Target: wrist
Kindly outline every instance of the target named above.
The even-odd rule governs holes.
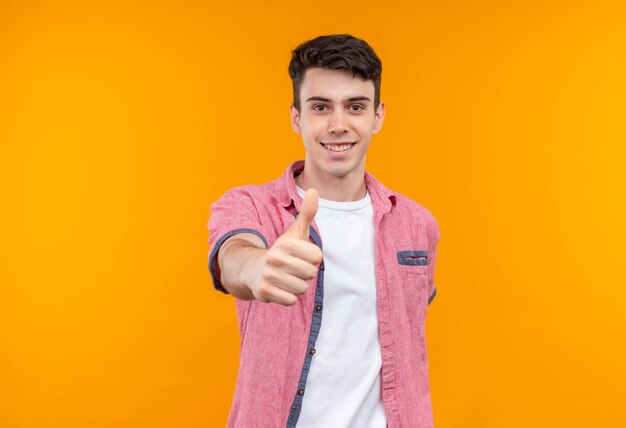
[[[254,285],[258,280],[260,265],[260,261],[267,249],[263,249],[255,247],[245,249],[248,253],[245,261],[240,270],[238,279],[240,283],[252,292]]]

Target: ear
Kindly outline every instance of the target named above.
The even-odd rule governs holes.
[[[291,103],[290,108],[291,124],[293,129],[295,133],[301,135],[302,131],[301,132],[300,121],[300,114],[297,108],[292,104]]]
[[[377,109],[376,110],[375,114],[373,130],[373,134],[375,134],[379,132],[382,127],[384,119],[385,113],[385,106],[383,102],[380,102]]]

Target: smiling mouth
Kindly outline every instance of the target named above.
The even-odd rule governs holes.
[[[323,146],[328,150],[334,152],[344,152],[349,150],[357,143],[338,143],[340,144],[335,143],[329,144],[319,143]]]

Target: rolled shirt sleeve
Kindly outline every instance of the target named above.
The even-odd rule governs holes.
[[[434,279],[436,258],[437,256],[437,248],[440,237],[440,232],[438,223],[431,213],[429,221],[428,234],[429,248],[428,252],[429,256],[428,267],[428,294],[429,296],[428,303],[429,305],[436,295],[437,291]]]
[[[217,254],[222,244],[232,236],[241,233],[251,233],[259,236],[267,247],[268,243],[266,230],[260,219],[259,213],[247,186],[243,186],[229,190],[210,206],[210,217],[208,222],[209,238],[209,253],[208,266],[212,281],[215,289],[229,295],[229,293],[221,284],[219,267],[217,263]]]

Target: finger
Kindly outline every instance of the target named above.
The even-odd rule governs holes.
[[[303,280],[308,280],[316,277],[318,271],[318,267],[314,264],[297,257],[289,257],[286,262],[283,271],[292,276],[299,278]]]
[[[297,296],[294,294],[284,290],[272,284],[268,284],[266,289],[261,300],[267,303],[272,302],[278,303],[287,306],[294,304],[297,300]]]
[[[287,273],[288,272],[279,272],[274,279],[267,281],[272,285],[292,294],[297,295],[303,294],[308,289],[308,285],[306,281],[300,278]]]
[[[307,190],[304,196],[300,211],[293,225],[289,228],[289,232],[301,239],[308,240],[309,236],[309,230],[310,226],[313,221],[317,211],[318,205],[318,191],[312,188]]]
[[[323,255],[322,250],[315,244],[309,241],[297,240],[293,239],[287,244],[288,246],[285,250],[286,253],[292,256],[303,260],[311,264],[315,265],[321,262]]]

